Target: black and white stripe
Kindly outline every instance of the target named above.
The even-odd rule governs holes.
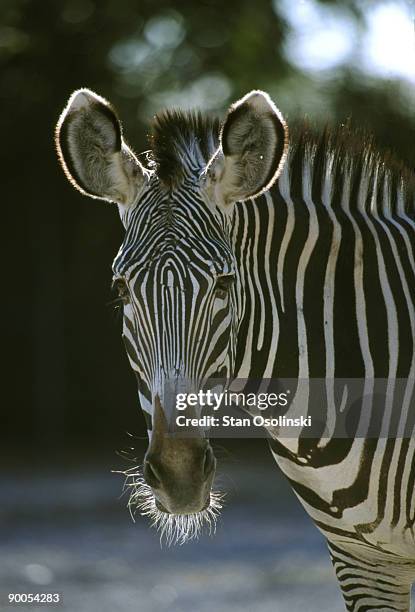
[[[415,577],[415,513],[414,314],[415,292],[414,237],[415,188],[413,178],[401,168],[388,167],[363,140],[359,151],[353,135],[346,131],[317,138],[306,132],[292,145],[285,169],[276,186],[265,196],[247,205],[237,204],[232,236],[242,275],[241,287],[243,308],[239,339],[249,350],[237,353],[240,378],[326,378],[328,382],[327,422],[328,427],[336,409],[333,395],[329,395],[333,378],[364,378],[366,402],[362,402],[359,438],[338,440],[329,436],[320,439],[272,440],[271,445],[274,456],[306,509],[330,543],[337,575],[349,610],[408,610],[410,585]],[[370,403],[375,377],[388,378],[387,396],[393,396],[396,379],[406,379],[399,430],[393,430],[389,403]],[[382,439],[364,439],[364,427],[369,414],[380,416],[382,423]],[[384,588],[374,587],[384,580]]]
[[[200,205],[200,196],[195,192],[194,184],[186,180],[173,192],[167,191],[160,183],[158,177],[154,177],[136,207],[128,212],[126,237],[113,266],[114,276],[128,284],[131,299],[124,309],[124,337],[131,364],[138,375],[141,405],[151,415],[154,395],[164,396],[164,384],[169,380],[192,382],[196,388],[205,378],[215,376],[229,378],[235,345],[237,313],[235,292],[231,291],[225,299],[215,299],[215,281],[222,276],[235,273],[234,259],[229,238],[229,219],[218,211],[212,216],[212,211]]]
[[[288,126],[268,95],[255,89],[231,106],[222,125],[199,114],[166,111],[155,118],[150,139],[151,155],[145,167],[124,140],[122,126],[111,104],[88,88],[74,91],[58,122],[56,130],[57,154],[67,177],[81,193],[117,204],[126,230],[125,239],[114,263],[114,279],[124,305],[123,335],[128,355],[137,377],[141,403],[151,434],[143,481],[132,499],[145,492],[142,508],[160,526],[182,542],[198,533],[203,516],[210,522],[221,504],[211,491],[215,463],[212,450],[204,439],[167,440],[162,412],[168,413],[171,407],[164,393],[166,383],[193,392],[208,377],[253,379],[300,379],[306,383],[299,387],[288,410],[322,417],[325,426],[310,437],[287,438],[270,431],[272,453],[307,511],[327,540],[348,611],[408,611],[410,586],[415,577],[415,261],[415,178],[390,157],[382,158],[367,139],[354,134],[348,126],[318,135],[305,125],[294,132],[288,152]],[[345,396],[337,394],[333,381],[353,378],[364,382],[347,438],[335,435]],[[323,378],[325,399],[318,405],[311,382]],[[386,379],[386,390],[378,394],[377,380]]]
[[[369,144],[344,128],[335,134],[326,133],[318,138],[306,129],[295,136],[281,177],[270,191],[250,202],[237,204],[230,216],[208,206],[196,182],[201,157],[189,153],[182,155],[182,181],[167,192],[154,175],[136,206],[126,212],[126,238],[114,263],[114,275],[125,278],[133,298],[125,308],[124,336],[130,360],[139,378],[142,406],[151,415],[153,393],[161,393],[164,379],[179,376],[198,382],[204,377],[217,373],[226,377],[253,378],[365,378],[365,396],[370,396],[375,377],[387,378],[391,394],[397,378],[408,379],[402,414],[409,415],[414,390],[415,358],[414,180],[402,169],[381,159]],[[274,440],[270,444],[276,459],[308,513],[328,540],[333,562],[348,610],[408,610],[410,585],[415,576],[415,438],[388,438],[388,405],[362,404],[362,412],[375,411],[382,413],[384,436],[380,439],[323,437],[318,439]],[[236,283],[227,303],[214,306],[214,280],[219,274],[235,273]],[[327,427],[335,417],[335,400],[328,383]],[[211,133],[211,144],[216,142],[217,134]]]

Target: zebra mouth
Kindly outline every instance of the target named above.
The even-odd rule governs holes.
[[[140,470],[136,467],[122,473],[126,476],[124,490],[130,490],[128,506],[133,521],[135,521],[135,515],[138,513],[149,518],[152,526],[160,533],[160,542],[164,540],[168,546],[175,544],[183,544],[190,540],[199,538],[202,533],[214,534],[216,530],[216,524],[222,505],[224,494],[217,491],[211,491],[203,508],[197,512],[185,514],[172,514],[156,498],[151,488],[145,481]]]
[[[207,497],[206,501],[202,508],[197,512],[193,513],[173,513],[166,508],[154,495],[154,502],[157,509],[161,512],[171,515],[176,515],[184,514],[182,515],[197,514],[203,512],[209,508],[211,504],[211,497],[210,492]]]

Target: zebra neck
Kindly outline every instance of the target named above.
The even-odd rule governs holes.
[[[241,378],[272,378],[275,368],[275,356],[279,335],[279,298],[275,272],[275,231],[276,227],[275,204],[269,192],[265,196],[244,204],[238,203],[235,212],[232,237],[240,278],[237,297],[239,316],[239,323],[236,362],[236,377]]]
[[[404,193],[396,180],[373,161],[357,170],[350,159],[344,162],[344,168],[335,166],[330,151],[323,165],[311,155],[304,154],[301,160],[291,158],[277,184],[262,197],[236,206],[232,237],[240,275],[238,305],[240,317],[236,373],[238,378],[335,378],[393,378],[415,376],[414,261],[410,244],[414,223],[407,215],[410,193]]]

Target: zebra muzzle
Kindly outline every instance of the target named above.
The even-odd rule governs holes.
[[[187,514],[200,512],[209,506],[211,488],[215,472],[216,460],[212,449],[207,438],[193,436],[180,438],[167,434],[167,424],[159,398],[156,395],[153,417],[153,425],[150,443],[145,457],[143,473],[144,478],[153,491],[157,507],[162,511],[174,514]]]

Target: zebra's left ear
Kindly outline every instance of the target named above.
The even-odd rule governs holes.
[[[220,134],[220,146],[206,168],[207,187],[211,198],[223,209],[230,210],[233,203],[255,197],[268,190],[280,174],[285,161],[288,144],[288,129],[281,114],[267,93],[255,89],[232,105],[229,109]]]

